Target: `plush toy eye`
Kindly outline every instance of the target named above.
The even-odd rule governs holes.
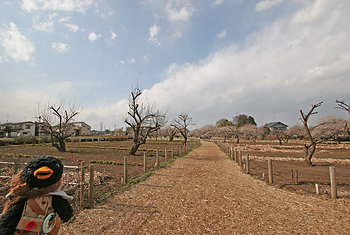
[[[27,172],[30,172],[31,170],[31,168],[27,168]]]
[[[59,168],[61,165],[58,163],[56,163],[55,166]]]

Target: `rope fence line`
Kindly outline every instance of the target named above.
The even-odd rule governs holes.
[[[73,185],[73,186],[66,188],[65,188],[61,191],[65,192],[69,192],[77,188],[80,188],[80,208],[84,208],[85,204],[84,195],[84,185],[88,185],[89,189],[88,194],[88,203],[90,206],[93,202],[93,197],[94,193],[93,189],[94,179],[94,165],[92,164],[88,166],[89,165],[84,165],[84,162],[80,162],[80,166],[64,166],[64,169],[63,174],[76,171],[78,176],[77,177],[78,183],[71,182],[65,182],[66,185]],[[13,166],[14,170],[12,170],[12,175],[16,173],[18,168],[18,165],[24,165],[27,163],[19,163],[15,161],[16,162],[0,162],[0,165],[8,165]],[[2,192],[9,189],[10,187],[9,183],[12,178],[12,176],[0,176],[1,181],[2,180],[7,180],[7,185],[0,187],[0,192]],[[85,181],[83,176],[85,173],[85,169],[89,169],[89,180]]]
[[[242,155],[242,150],[231,145],[223,142],[221,141],[214,141],[221,149],[221,150],[240,166],[245,172],[245,173],[250,174],[249,154],[246,154],[245,160],[245,164],[243,164]],[[333,167],[329,167],[330,177],[331,197],[334,199],[338,198],[337,189],[336,175],[335,168]],[[274,183],[273,174],[273,162],[272,158],[267,160],[268,170],[268,181],[269,185]],[[294,172],[292,168],[291,172],[291,176],[293,181],[297,183],[299,183],[298,174],[298,170],[294,170]],[[316,193],[318,196],[319,194],[319,185],[315,183]],[[263,174],[263,180],[264,178],[264,172]]]
[[[155,163],[154,167],[156,168],[160,167],[160,160],[159,162],[160,157],[165,157],[164,158],[165,163],[166,162],[177,155],[179,156],[180,155],[190,151],[196,147],[201,142],[198,140],[194,141],[190,141],[185,145],[177,145],[177,149],[176,147],[175,149],[173,145],[170,150],[167,148],[164,149],[164,151],[157,149],[154,151],[155,155]],[[121,179],[121,183],[125,185],[128,181],[127,157],[124,157],[124,174],[122,178]],[[147,156],[149,156],[149,152],[144,152],[143,157],[143,163],[144,173],[147,173],[148,170],[147,165]],[[164,155],[160,156],[160,152],[164,152]],[[168,151],[171,151],[170,155],[169,156]]]

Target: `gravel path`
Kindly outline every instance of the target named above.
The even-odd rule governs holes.
[[[350,234],[350,224],[349,220],[350,210],[348,200],[340,199],[336,200],[319,198],[310,196],[298,195],[272,187],[241,172],[238,166],[225,155],[214,143],[202,141],[202,146],[194,150],[184,157],[178,159],[169,167],[157,171],[145,181],[120,194],[97,207],[81,211],[73,222],[65,225],[61,228],[61,234],[184,234]]]

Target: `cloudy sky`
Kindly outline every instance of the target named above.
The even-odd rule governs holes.
[[[0,123],[34,120],[40,105],[60,99],[75,100],[80,104],[82,111],[76,120],[86,122],[99,131],[101,121],[104,128],[112,129],[126,126],[123,121],[127,110],[128,95],[137,82],[143,90],[144,97],[168,113],[170,117],[180,113],[187,113],[193,117],[197,127],[212,124],[222,118],[232,119],[236,115],[243,114],[252,115],[260,126],[273,121],[281,121],[291,126],[301,123],[299,109],[308,112],[312,104],[324,101],[317,114],[311,118],[313,123],[321,116],[332,115],[349,117],[346,112],[335,108],[337,99],[350,103],[350,1],[345,0],[51,0],[1,0],[0,8]]]

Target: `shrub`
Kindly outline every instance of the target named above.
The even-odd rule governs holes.
[[[13,141],[14,143],[13,139],[6,139],[5,142],[10,145],[13,145]]]
[[[35,137],[28,137],[25,139],[25,143],[30,144],[36,144],[40,141]]]
[[[6,141],[2,140],[0,140],[0,146],[4,146],[7,145]]]
[[[13,139],[13,144],[16,145],[20,145],[24,143],[25,143],[25,138],[21,137],[18,137]]]
[[[46,137],[42,137],[41,141],[43,142],[41,143],[50,143],[51,142],[50,138]]]

